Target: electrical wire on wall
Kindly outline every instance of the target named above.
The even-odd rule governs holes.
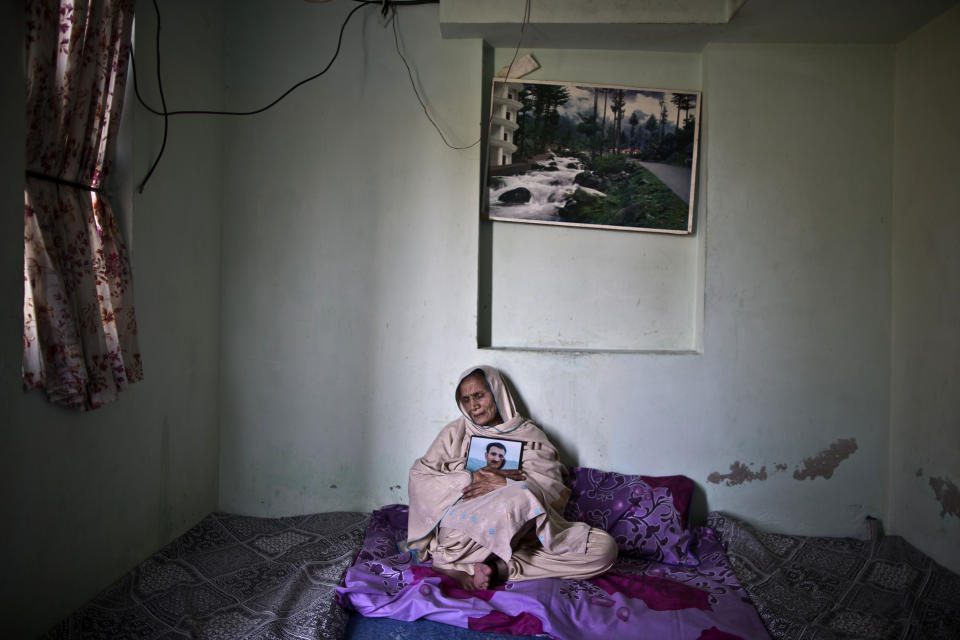
[[[440,0],[352,0],[358,4],[346,16],[340,27],[335,51],[326,66],[317,73],[294,84],[272,101],[260,108],[243,111],[188,109],[168,111],[162,83],[160,52],[161,15],[157,0],[153,0],[156,17],[156,73],[158,90],[162,111],[151,107],[143,98],[140,92],[135,56],[131,55],[135,94],[141,105],[152,114],[163,117],[164,123],[161,147],[153,163],[138,187],[138,193],[142,193],[163,155],[169,134],[169,118],[173,116],[198,115],[233,116],[250,116],[262,113],[272,108],[298,88],[324,75],[332,66],[339,55],[346,27],[353,15],[365,7],[373,5],[380,7],[382,18],[391,18],[396,50],[407,71],[415,95],[426,117],[437,131],[444,143],[452,149],[461,150],[472,148],[481,142],[485,133],[489,133],[490,120],[488,116],[486,125],[481,127],[481,136],[468,146],[452,146],[429,111],[416,84],[411,67],[401,50],[398,30],[397,7],[412,5],[437,4]],[[530,16],[530,0],[524,0],[525,5],[519,40],[506,75],[508,77],[519,52],[525,28]]]
[[[493,118],[488,116],[486,125],[481,124],[481,133],[479,138],[468,146],[455,146],[450,143],[441,129],[429,112],[415,82],[411,67],[401,50],[400,41],[398,33],[398,19],[395,7],[393,9],[392,24],[396,50],[406,69],[415,95],[426,117],[437,131],[444,143],[452,149],[459,150],[469,149],[479,144],[483,139],[484,135],[488,135]],[[521,26],[520,36],[512,59],[506,71],[505,78],[509,78],[510,74],[519,52],[527,22],[529,21],[531,0],[525,0],[525,6]]]

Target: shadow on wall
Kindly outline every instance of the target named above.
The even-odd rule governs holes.
[[[689,526],[701,526],[706,524],[708,509],[705,488],[693,480],[695,488],[691,501],[689,515]],[[570,468],[579,466],[578,458],[569,445],[565,443],[562,434],[538,424],[544,431],[557,448],[561,463]],[[529,411],[521,396],[507,374],[501,371],[501,375],[514,399],[518,412],[525,417],[531,416]]]
[[[695,489],[691,499],[690,507],[688,517],[690,527],[702,526],[706,524],[708,509],[705,490],[698,482],[693,481]]]
[[[568,467],[579,466],[579,462],[577,457],[562,433],[537,422],[533,420],[544,432],[557,449],[560,462]],[[500,370],[501,376],[514,399],[518,413],[528,419],[533,419],[532,415],[517,388],[507,374]]]

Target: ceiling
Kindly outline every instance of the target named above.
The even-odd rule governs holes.
[[[956,4],[959,0],[531,0],[531,12],[523,34],[523,48],[574,48],[670,51],[700,51],[709,42],[751,43],[893,44]],[[519,40],[524,0],[440,0],[440,27],[445,38],[481,38],[494,47],[515,47]]]

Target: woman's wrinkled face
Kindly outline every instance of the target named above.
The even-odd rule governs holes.
[[[471,375],[462,381],[458,390],[458,395],[461,405],[475,424],[483,426],[492,426],[501,422],[493,396],[486,382],[482,377]]]

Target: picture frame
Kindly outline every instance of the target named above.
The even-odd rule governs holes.
[[[502,466],[494,467],[501,470],[521,469],[523,442],[504,438],[493,438],[475,435],[471,437],[467,458],[466,470],[473,472],[488,466],[487,452],[496,453],[498,444],[503,450]]]
[[[492,81],[482,213],[487,220],[677,234],[693,233],[701,100],[701,92],[568,82],[507,80],[498,77]]]

